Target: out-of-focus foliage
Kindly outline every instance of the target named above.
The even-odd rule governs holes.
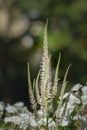
[[[86,60],[87,60],[87,53],[86,49],[87,45],[86,43],[87,39],[87,17],[86,19],[87,11],[87,1],[85,0],[66,0],[67,1],[61,0],[63,1],[59,0],[43,0],[40,2],[39,0],[30,2],[31,1],[26,0],[26,4],[27,2],[28,4],[26,7],[27,9],[33,9],[32,12],[33,14],[36,8],[37,13],[38,12],[40,12],[42,19],[48,17],[49,19],[49,43],[50,43],[49,45],[52,50],[56,50],[61,49],[65,47],[69,48],[69,50],[75,53],[82,58]],[[25,5],[23,6],[23,3],[19,1],[19,3],[20,7],[25,7]],[[78,50],[80,50],[80,54],[79,52]],[[25,0],[21,0],[23,1]],[[28,8],[27,7],[28,5]]]
[[[52,55],[53,67],[55,68],[59,51],[63,52],[62,53],[62,60],[60,73],[60,77],[62,77],[64,73],[65,67],[70,63],[72,63],[72,67],[71,72],[69,78],[70,82],[75,83],[80,82],[85,83],[87,80],[87,68],[86,70],[87,62],[87,16],[86,18],[87,12],[87,0],[52,0],[31,0],[33,1],[27,0],[0,0],[0,98],[1,98],[6,101],[9,100],[13,99],[12,101],[19,100],[26,101],[24,100],[28,99],[27,95],[27,61],[30,61],[32,73],[32,79],[36,74],[38,70],[38,66],[41,58],[42,43],[43,33],[44,24],[47,18],[49,19],[48,34],[49,45],[49,49],[51,50]],[[25,93],[26,95],[23,94]]]
[[[48,17],[49,19],[49,30],[48,34],[49,38],[49,48],[53,51],[57,52],[58,51],[63,51],[64,54],[69,61],[72,62],[73,66],[72,68],[74,72],[73,72],[74,75],[73,76],[72,80],[74,80],[76,82],[86,82],[87,75],[86,74],[87,56],[87,16],[86,18],[87,12],[87,1],[85,0],[54,0],[42,0],[40,3],[40,0],[32,1],[26,0],[25,4],[23,4],[24,0],[21,1],[23,1],[21,4],[20,0],[18,2],[21,9],[28,10],[31,12],[32,16],[41,14],[40,15],[41,19],[43,20]],[[76,72],[77,70],[77,73],[74,73]],[[26,5],[27,2],[27,7]],[[36,14],[35,12],[36,10]],[[78,69],[79,67],[79,71]]]

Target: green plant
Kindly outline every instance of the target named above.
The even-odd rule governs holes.
[[[68,67],[65,74],[61,88],[60,94],[58,93],[59,85],[58,83],[59,79],[58,77],[61,54],[59,54],[59,57],[54,77],[54,79],[52,79],[51,74],[52,71],[51,66],[50,56],[48,51],[47,32],[47,27],[48,21],[46,22],[44,33],[44,38],[43,55],[42,59],[41,68],[37,76],[36,80],[34,79],[33,84],[32,86],[31,82],[29,64],[28,62],[28,75],[29,93],[30,99],[33,111],[32,113],[28,110],[26,106],[25,107],[23,102],[16,103],[12,105],[8,104],[6,106],[4,102],[0,102],[0,130],[17,130],[44,130],[86,130],[87,128],[87,85],[83,86],[79,84],[77,84],[71,88],[70,92],[65,93],[65,91],[67,84],[66,78],[70,67],[70,64]],[[56,105],[57,107],[54,106]]]
[[[43,122],[44,125],[46,130],[49,130],[49,125],[51,121],[49,123],[49,120],[50,116],[52,120],[55,120],[56,124],[55,123],[55,128],[56,130],[62,117],[59,116],[60,110],[62,106],[63,102],[63,98],[65,90],[67,83],[66,79],[67,77],[68,72],[70,67],[70,64],[68,67],[65,74],[61,88],[60,96],[58,97],[57,106],[56,110],[54,110],[54,104],[53,106],[54,102],[55,96],[57,96],[58,92],[58,83],[59,79],[58,75],[59,71],[59,67],[61,56],[61,54],[59,54],[59,57],[55,73],[54,77],[54,81],[52,83],[51,71],[52,73],[51,67],[51,63],[50,59],[51,59],[48,51],[48,47],[47,32],[47,28],[48,22],[47,20],[44,31],[43,49],[43,54],[41,66],[40,70],[36,79],[36,80],[33,81],[33,85],[31,84],[30,73],[29,66],[29,62],[28,65],[28,76],[29,92],[29,96],[33,111],[36,117],[37,120],[37,109],[39,105],[41,110],[42,110],[43,114],[43,120],[44,120],[44,117],[46,118],[46,122],[44,124],[44,121]],[[40,82],[39,84],[39,80],[40,78]],[[53,115],[52,113],[53,111]]]

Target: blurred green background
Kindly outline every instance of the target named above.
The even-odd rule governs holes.
[[[41,58],[42,54],[43,38],[44,25],[46,21],[47,17],[49,21],[48,30],[49,52],[51,53],[52,57],[52,62],[53,72],[54,72],[57,62],[59,52],[63,53],[62,54],[61,62],[60,67],[60,75],[61,81],[62,81],[65,71],[69,63],[72,63],[72,66],[68,75],[69,85],[70,86],[75,85],[73,84],[80,83],[85,84],[87,81],[87,0],[30,0],[0,0],[0,100],[2,100],[6,102],[13,103],[19,101],[23,101],[27,106],[28,102],[28,95],[27,72],[27,64],[28,60],[30,62],[31,70],[31,79],[35,78],[40,66]]]

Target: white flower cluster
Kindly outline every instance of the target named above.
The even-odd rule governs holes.
[[[37,115],[34,115],[36,114],[30,112],[27,108],[28,107],[24,106],[24,103],[20,102],[16,103],[13,105],[9,105],[8,103],[6,107],[3,102],[0,102],[0,110],[2,113],[3,115],[3,110],[5,110],[5,114],[4,121],[6,123],[13,123],[11,124],[15,125],[19,127],[19,129],[26,130],[28,129],[33,130],[37,130],[35,129],[40,128],[40,126],[44,125],[45,127],[46,123],[46,113],[44,109],[44,113],[42,110],[43,109],[41,109],[37,111]],[[50,118],[48,120],[49,126],[49,130],[54,130],[55,126],[55,122]],[[2,130],[4,130],[3,128]]]
[[[26,130],[29,124],[29,112],[27,108],[28,107],[25,107],[23,102],[19,102],[17,103],[13,104],[15,105],[9,105],[8,103],[5,109],[6,113],[6,117],[4,118],[4,122],[7,123],[13,123],[15,125],[19,126],[20,129],[25,130]]]
[[[87,86],[83,86],[79,84],[77,84],[74,86],[73,87],[70,93],[65,93],[64,97],[62,98],[67,99],[68,97],[68,101],[65,109],[65,105],[66,103],[63,104],[60,114],[60,118],[65,110],[65,114],[62,120],[61,125],[64,126],[68,126],[69,124],[69,118],[74,110],[77,110],[75,115],[74,115],[72,120],[76,120],[80,119],[82,121],[87,121],[87,108],[84,107],[87,107]],[[83,115],[80,113],[84,113]],[[83,112],[86,111],[85,113]]]
[[[31,115],[30,118],[30,125],[33,127],[38,127],[41,128],[39,127],[43,125],[46,126],[46,112],[44,115],[44,111],[43,113],[42,109],[41,109],[37,111],[37,116],[36,117]],[[55,123],[52,118],[49,118],[48,120],[48,124],[49,130],[55,130]]]
[[[29,112],[26,106],[25,107],[23,102],[19,102],[17,103],[16,103],[13,105],[6,104],[8,105],[5,107],[5,109],[8,114],[12,114],[25,113],[29,113]]]
[[[5,117],[4,121],[6,122],[4,123],[8,123],[9,122],[19,126],[20,129],[25,130],[26,130],[29,124],[29,116],[26,114],[19,114],[19,116],[15,116]]]
[[[37,130],[37,128],[41,128],[42,126],[46,126],[46,118],[47,114],[45,110],[43,112],[42,108],[35,113],[31,113],[24,104],[25,103],[20,102],[16,103],[13,105],[9,105],[8,103],[6,107],[3,102],[0,102],[0,117],[1,119],[4,111],[5,111],[4,123],[11,123],[18,126],[20,130],[26,130],[28,129],[33,130]],[[79,84],[78,84],[74,86],[73,86],[70,92],[67,93],[63,96],[64,102],[61,109],[60,114],[60,118],[62,117],[60,124],[63,127],[68,126],[70,122],[69,118],[74,110],[75,112],[75,113],[72,118],[73,121],[78,119],[80,120],[87,125],[87,86],[83,86]],[[54,121],[50,116],[48,119],[48,124],[49,130],[57,130],[56,125],[56,121]],[[11,129],[14,130],[14,129],[15,128]],[[61,116],[64,115],[63,117]],[[3,130],[5,129],[0,129]],[[67,104],[66,102],[67,100]]]

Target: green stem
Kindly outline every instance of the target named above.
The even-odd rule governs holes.
[[[48,130],[48,121],[49,117],[47,112],[46,123],[46,130]]]

